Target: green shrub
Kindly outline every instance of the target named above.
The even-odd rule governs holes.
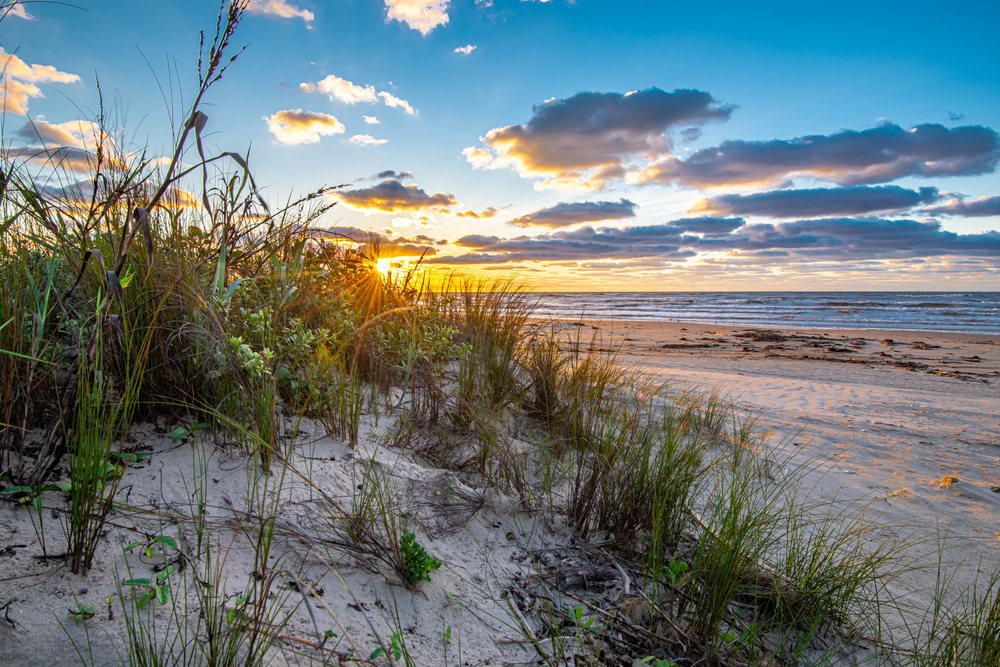
[[[400,550],[411,584],[420,581],[430,581],[430,573],[439,569],[442,563],[428,554],[424,547],[417,542],[414,533],[405,533],[400,540]]]

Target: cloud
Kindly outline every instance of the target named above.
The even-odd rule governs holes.
[[[457,205],[458,201],[453,194],[439,192],[429,195],[415,184],[403,185],[398,179],[390,178],[372,187],[337,193],[337,197],[350,207],[364,211],[379,211],[388,213],[430,211],[443,212],[449,207]]]
[[[850,187],[766,191],[747,195],[731,194],[701,199],[687,213],[744,215],[777,218],[794,218],[862,215],[879,212],[904,210],[936,201],[940,196],[936,187],[923,187],[917,191],[895,186],[870,187],[866,186],[848,186]]]
[[[387,106],[392,107],[402,108],[406,113],[411,115],[415,114],[415,111],[411,105],[406,101],[396,97],[389,93],[384,91],[378,93],[378,96],[383,99],[383,100]]]
[[[948,116],[949,120],[956,122],[963,120],[965,118],[965,114],[957,113],[948,110]]]
[[[54,202],[58,204],[67,212],[71,214],[78,214],[88,212],[94,197],[94,182],[91,178],[58,187],[50,186],[42,186],[40,190],[49,202]],[[161,200],[160,206],[170,209],[178,209],[197,208],[201,206],[199,197],[193,193],[175,186],[170,186]],[[107,196],[106,187],[98,187],[96,202],[100,204]],[[141,192],[141,188],[132,188],[140,196],[149,194]]]
[[[636,204],[626,199],[622,199],[618,202],[609,201],[568,203],[560,202],[552,207],[541,209],[508,221],[508,224],[521,227],[546,227],[552,229],[567,227],[583,223],[591,223],[631,218],[635,217]]]
[[[929,215],[942,215],[972,217],[979,217],[1000,216],[1000,196],[984,196],[979,198],[971,200],[960,197],[953,198],[938,207],[923,208],[922,212]]]
[[[355,135],[351,137],[349,142],[364,146],[381,145],[389,142],[387,139],[377,139],[367,134],[362,135]]]
[[[306,93],[325,94],[331,101],[336,100],[353,105],[359,102],[374,104],[381,98],[386,106],[400,108],[410,115],[417,113],[408,102],[384,91],[378,93],[372,85],[360,86],[334,75],[329,75],[315,84],[306,82],[300,84],[300,89]],[[366,123],[375,124],[379,122],[375,116],[364,116]]]
[[[813,219],[776,224],[743,224],[741,219],[703,219],[693,218],[658,225],[596,228],[589,226],[509,239],[482,235],[466,235],[453,243],[471,252],[455,257],[438,257],[433,262],[447,264],[489,264],[529,261],[621,260],[647,258],[670,262],[719,252],[763,258],[776,258],[792,263],[863,261],[889,259],[915,259],[939,256],[980,257],[996,262],[1000,256],[1000,232],[994,231],[970,234],[959,234],[944,230],[936,221],[842,218]],[[691,234],[703,229],[704,236]]]
[[[39,116],[33,120],[26,123],[17,132],[17,136],[31,142],[38,142],[44,144],[54,144],[62,146],[88,147],[95,148],[100,140],[100,127],[96,122],[78,120],[56,124],[48,123],[44,116]]]
[[[464,47],[459,47],[454,49],[454,53],[458,53],[466,55],[470,55],[472,51],[474,51],[477,47],[471,44]]]
[[[345,132],[345,126],[334,116],[322,113],[305,111],[298,109],[279,111],[269,117],[263,117],[267,122],[269,131],[273,133],[278,142],[295,145],[318,143],[322,136],[329,136]]]
[[[710,235],[727,234],[743,226],[745,222],[742,218],[736,217],[732,218],[712,217],[698,217],[694,218],[683,218],[669,222],[667,226],[679,232],[686,232]]]
[[[368,116],[364,115],[362,116],[366,124],[379,124],[380,122],[378,118],[374,116]]]
[[[29,98],[44,97],[37,83],[72,83],[81,80],[78,75],[61,72],[52,66],[33,64],[28,64],[15,55],[6,53],[4,49],[0,46],[0,96],[0,111],[21,115],[27,115]]]
[[[92,151],[83,148],[51,145],[52,146],[38,146],[18,147],[5,149],[2,153],[4,160],[20,159],[57,170],[66,170],[79,173],[90,173],[97,167],[96,155]]]
[[[785,140],[753,141],[724,141],[718,146],[700,150],[683,160],[673,156],[663,157],[630,175],[630,180],[641,183],[655,182],[705,188],[740,185],[764,185],[781,184],[795,176],[807,176],[846,185],[856,185],[886,182],[908,176],[965,176],[992,173],[1000,160],[1000,136],[992,129],[980,126],[968,126],[949,129],[937,124],[925,124],[906,129],[891,123],[885,123],[875,128],[862,131],[846,130],[829,135],[814,135]]]
[[[247,9],[251,13],[275,15],[284,18],[302,18],[307,24],[315,19],[314,14],[310,11],[298,7],[284,0],[248,0]]]
[[[482,140],[486,148],[467,148],[463,153],[475,168],[513,167],[525,178],[544,178],[536,187],[551,187],[597,189],[616,179],[624,178],[633,159],[640,158],[649,161],[662,160],[671,155],[673,142],[668,132],[674,129],[728,119],[734,107],[720,104],[708,93],[695,90],[678,90],[668,93],[656,88],[624,94],[581,92],[567,99],[551,99],[533,107],[533,116],[527,123],[492,129]]]
[[[24,5],[19,2],[16,4],[11,5],[9,4],[2,8],[0,8],[0,15],[12,16],[21,18],[27,20],[35,20],[34,16],[28,13]]]
[[[494,218],[503,209],[495,207],[488,207],[479,212],[472,210],[462,211],[454,213],[455,217],[475,219],[485,219]]]
[[[381,233],[344,226],[335,226],[324,229],[314,229],[309,231],[315,237],[346,241],[360,244],[359,250],[363,251],[374,246],[378,247],[378,256],[391,258],[400,257],[418,257],[422,255],[429,257],[436,255],[438,251],[429,244],[439,245],[441,243],[432,238],[421,234],[412,238],[400,237],[393,239]]]
[[[413,173],[410,171],[397,172],[393,170],[384,170],[371,177],[371,180],[385,180],[389,179],[404,180],[413,178]]]
[[[493,155],[489,150],[482,148],[468,147],[462,150],[462,154],[466,157],[467,161],[472,165],[474,169],[484,169],[492,167],[495,159]]]
[[[38,116],[21,127],[14,134],[16,138],[28,142],[26,146],[8,148],[2,152],[5,159],[20,159],[54,169],[90,174],[97,166],[96,148],[103,142],[103,168],[125,168],[124,159],[109,135],[101,133],[99,125],[92,121],[75,120],[62,123],[49,123],[44,116]]]
[[[377,102],[377,96],[375,88],[369,85],[363,87],[341,78],[333,75],[329,75],[316,83],[300,83],[300,89],[307,93],[317,93],[327,95],[331,101],[336,99],[348,104],[353,104],[360,102],[373,103]]]
[[[422,35],[427,36],[435,27],[448,23],[449,17],[446,11],[450,0],[384,0],[387,8],[387,21],[394,20],[405,23],[412,29],[420,31]]]

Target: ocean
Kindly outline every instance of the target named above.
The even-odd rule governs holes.
[[[655,292],[589,292],[585,293],[540,293],[539,315],[566,318],[588,317],[615,320],[679,321],[739,326],[816,329],[902,330],[1000,334],[1000,292]]]

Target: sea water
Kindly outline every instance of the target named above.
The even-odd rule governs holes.
[[[815,329],[908,330],[1000,334],[1000,292],[618,292],[589,293],[540,293],[538,315],[565,318],[585,317],[612,320],[677,321],[738,326]]]

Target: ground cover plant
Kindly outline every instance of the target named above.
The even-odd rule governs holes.
[[[101,109],[89,192],[72,196],[43,187],[28,163],[3,161],[0,182],[0,472],[5,500],[29,510],[41,562],[68,569],[83,582],[97,562],[120,564],[104,615],[110,624],[116,607],[125,629],[109,639],[122,665],[262,665],[277,661],[418,664],[397,600],[424,596],[438,582],[460,580],[480,596],[464,602],[447,591],[448,605],[496,620],[538,662],[551,665],[720,665],[833,664],[845,658],[875,664],[994,665],[1000,654],[1000,602],[996,578],[957,596],[942,583],[933,612],[907,625],[909,641],[886,641],[885,584],[900,569],[907,538],[898,533],[872,540],[877,520],[865,506],[805,502],[797,479],[767,446],[760,426],[717,393],[702,393],[652,381],[599,340],[533,319],[534,297],[515,276],[481,279],[457,274],[434,284],[417,261],[386,272],[377,268],[386,251],[375,238],[330,238],[315,227],[330,203],[323,188],[274,211],[260,197],[249,157],[232,151],[206,157],[200,135],[211,119],[199,108],[227,67],[236,65],[239,22],[246,4],[227,4],[202,48],[196,91],[165,168],[137,148],[120,145],[110,114]],[[490,577],[469,580],[435,551],[434,536],[461,533],[492,505],[548,536],[514,526],[502,536],[508,566],[496,566],[487,546],[479,543]],[[186,474],[158,499],[136,500],[138,473],[173,451],[190,459]],[[81,602],[70,610],[68,633],[83,664],[98,664],[89,629],[103,610]],[[350,566],[389,586],[375,609],[358,598],[342,570]],[[179,208],[177,191],[193,176],[201,187],[199,207]],[[453,625],[443,626],[429,661],[448,661]],[[318,457],[302,434],[311,431],[341,444]],[[220,472],[239,471],[240,483],[217,495]],[[341,622],[345,605],[363,617],[365,625]],[[151,433],[163,436],[160,450],[143,449]]]

